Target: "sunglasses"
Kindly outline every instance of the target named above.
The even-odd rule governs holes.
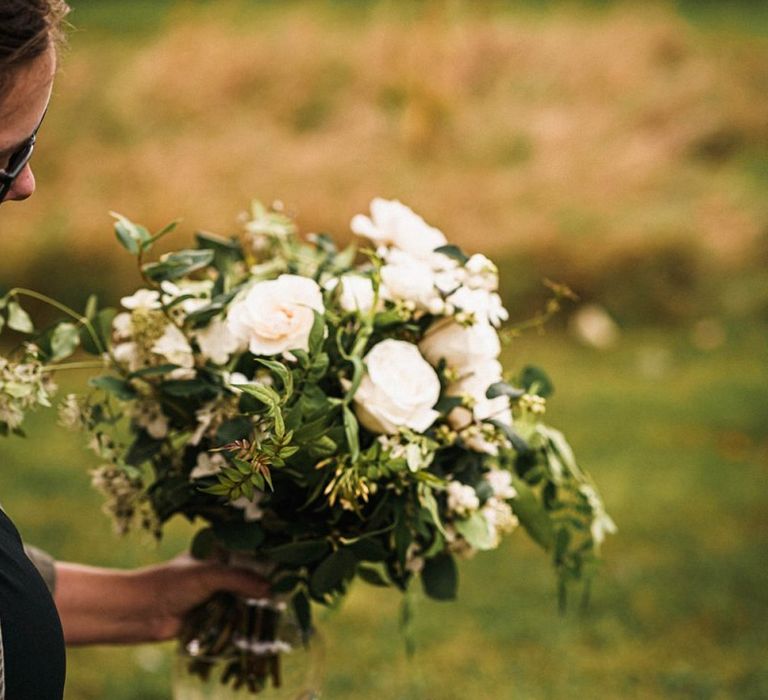
[[[24,169],[31,158],[34,150],[38,131],[45,116],[45,112],[40,122],[30,137],[22,143],[20,147],[10,156],[7,166],[3,169],[0,169],[0,201],[1,203],[10,190],[14,182]]]

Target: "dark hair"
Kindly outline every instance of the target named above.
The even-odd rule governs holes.
[[[50,46],[59,44],[63,40],[62,21],[70,9],[64,0],[0,0],[0,99],[10,89],[17,69],[26,65],[45,52]]]

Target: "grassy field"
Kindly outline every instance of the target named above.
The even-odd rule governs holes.
[[[580,615],[575,604],[566,618],[557,615],[552,572],[544,556],[519,533],[501,550],[463,563],[460,601],[451,605],[418,600],[415,628],[418,650],[414,661],[407,662],[398,628],[399,594],[359,585],[341,610],[321,615],[329,700],[360,698],[453,700],[490,697],[506,700],[573,697],[759,699],[768,694],[765,617],[768,613],[766,464],[768,460],[768,424],[764,410],[768,384],[763,332],[730,329],[727,344],[706,354],[692,346],[687,333],[638,332],[624,336],[617,349],[600,355],[560,335],[522,338],[507,353],[510,366],[534,360],[550,370],[558,386],[550,408],[551,421],[567,430],[581,460],[597,479],[621,532],[605,546],[605,562],[594,587],[591,609]],[[165,557],[182,548],[187,529],[179,525],[159,549],[137,537],[117,544],[106,518],[98,513],[99,498],[89,491],[86,469],[94,464],[72,436],[52,427],[52,415],[38,414],[30,427],[31,439],[6,441],[0,487],[4,502],[28,539],[45,545],[57,555],[104,565],[131,566]],[[151,700],[168,697],[171,650],[165,647],[71,650],[67,699]]]
[[[492,2],[434,1],[302,2],[130,2],[74,0],[74,27],[35,160],[40,192],[33,201],[3,211],[0,283],[45,281],[49,291],[75,298],[82,295],[74,271],[96,258],[89,284],[108,293],[133,284],[111,234],[108,210],[117,210],[154,228],[182,216],[185,236],[198,228],[228,233],[251,198],[283,200],[306,230],[347,231],[349,219],[377,195],[402,198],[461,245],[488,250],[509,263],[508,299],[526,305],[538,295],[542,275],[569,281],[586,300],[598,300],[628,322],[767,310],[768,296],[764,277],[768,207],[764,193],[768,178],[768,36],[762,3],[737,3],[728,14],[715,3],[659,3]],[[747,291],[733,282],[737,272],[764,278]]]

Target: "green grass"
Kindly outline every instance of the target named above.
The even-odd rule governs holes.
[[[569,434],[583,465],[592,470],[621,532],[605,545],[605,563],[594,585],[590,610],[582,615],[575,604],[564,618],[556,612],[554,580],[546,557],[517,532],[500,550],[462,563],[460,599],[454,604],[436,604],[417,596],[414,632],[418,647],[414,661],[406,661],[398,625],[400,595],[359,584],[340,610],[319,613],[326,673],[326,696],[332,700],[373,697],[385,700],[495,698],[500,700],[581,697],[628,698],[763,698],[768,692],[767,632],[764,623],[768,609],[766,457],[768,453],[768,426],[764,412],[768,375],[764,354],[764,328],[731,329],[728,344],[707,354],[695,349],[682,331],[651,331],[626,335],[617,350],[599,354],[562,336],[524,337],[507,350],[510,367],[534,361],[549,369],[558,389],[550,403],[550,420]],[[49,548],[56,556],[104,565],[132,566],[169,556],[183,546],[187,528],[175,527],[160,550],[136,537],[118,543],[88,486],[86,471],[94,462],[73,437],[54,427],[52,415],[38,414],[29,426],[30,439],[5,441],[0,487],[3,502],[29,540]],[[168,698],[171,648],[72,649],[69,658],[68,700]]]

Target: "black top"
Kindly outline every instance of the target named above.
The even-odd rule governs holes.
[[[43,580],[25,553],[19,533],[7,515],[0,509],[0,631],[2,635],[2,657],[5,685],[5,700],[62,700],[65,674],[65,648],[61,624],[52,598]]]

